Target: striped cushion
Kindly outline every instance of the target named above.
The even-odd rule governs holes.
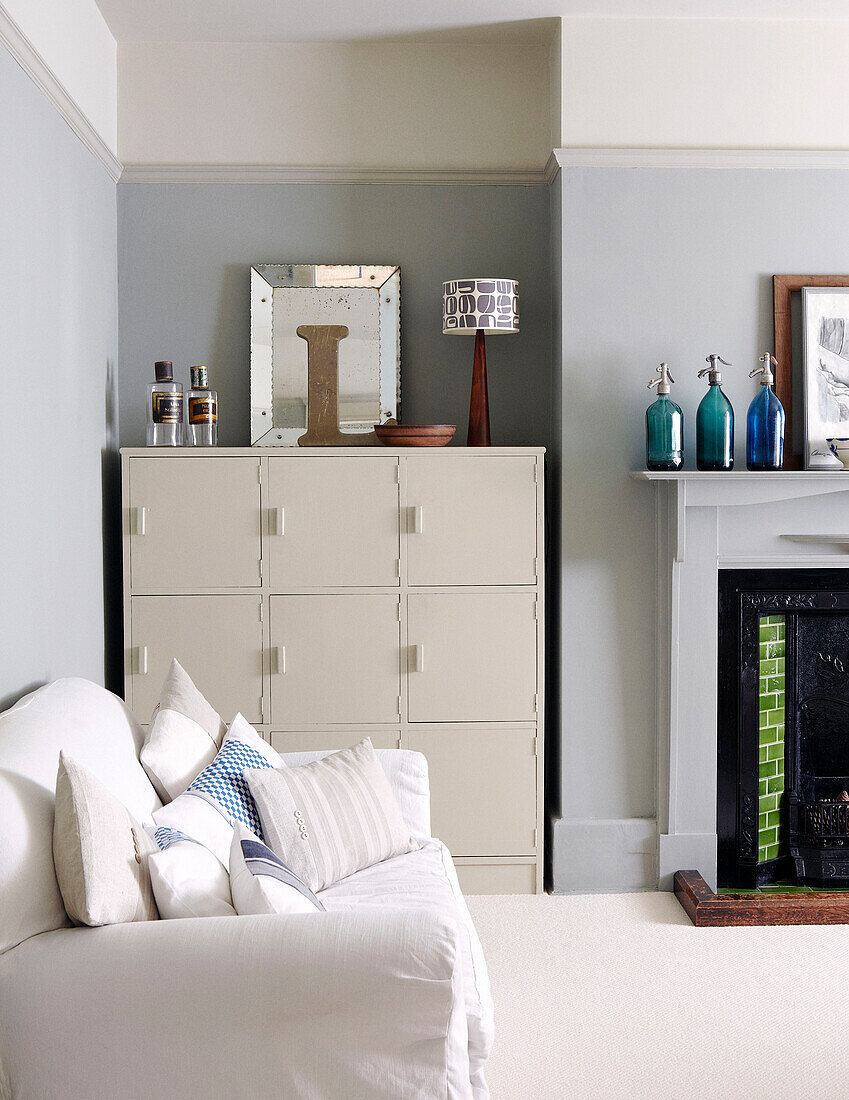
[[[394,856],[415,850],[421,846],[412,839],[390,786],[368,737],[360,744],[298,768],[247,770],[243,772],[260,815],[263,834],[271,850],[314,891],[321,890],[357,871]]]

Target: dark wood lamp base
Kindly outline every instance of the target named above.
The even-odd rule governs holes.
[[[486,366],[485,338],[483,329],[476,329],[474,359],[468,429],[467,446],[490,446],[490,431]]]

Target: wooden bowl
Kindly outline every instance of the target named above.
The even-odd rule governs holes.
[[[453,437],[456,431],[456,425],[447,424],[431,425],[379,425],[375,424],[374,429],[376,434],[383,444],[390,446],[435,447],[447,445]]]

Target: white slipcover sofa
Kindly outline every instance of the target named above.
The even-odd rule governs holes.
[[[448,852],[437,840],[425,841],[420,850],[361,871],[321,893],[327,913],[289,916],[239,916],[132,923],[99,928],[71,927],[62,903],[52,859],[54,789],[60,748],[96,774],[141,822],[161,804],[138,759],[144,733],[122,700],[86,680],[66,678],[33,692],[0,717],[0,1096],[5,1100],[126,1100],[160,1098],[336,1098],[374,1100],[486,1098],[483,1068],[492,1038],[492,1010],[485,964]],[[429,797],[423,757],[416,777],[416,754],[380,754],[412,832],[429,834]],[[292,765],[312,758],[301,753]]]

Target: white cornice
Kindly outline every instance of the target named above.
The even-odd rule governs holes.
[[[121,175],[122,165],[75,101],[1,3],[0,5],[0,40],[8,49],[12,56],[52,104],[88,150],[99,159],[113,180],[117,181]]]
[[[691,168],[748,169],[849,169],[849,150],[833,150],[678,148],[637,148],[567,147],[554,150],[553,157],[560,168]]]
[[[121,183],[208,183],[397,184],[507,186],[535,186],[547,183],[546,170],[495,169],[491,170],[462,169],[458,170],[406,170],[330,167],[298,167],[267,165],[158,165],[126,164],[121,175]]]

